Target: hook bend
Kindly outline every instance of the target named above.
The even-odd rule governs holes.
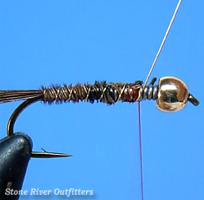
[[[26,100],[17,107],[12,114],[9,119],[7,126],[7,136],[11,136],[14,135],[14,125],[18,117],[23,110],[30,105],[35,102],[40,100],[42,98],[40,97],[37,97],[29,99]],[[72,155],[62,153],[48,152],[43,149],[42,148],[43,152],[31,152],[31,157],[36,158],[52,158],[65,157],[69,157]]]

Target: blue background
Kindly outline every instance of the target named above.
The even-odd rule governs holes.
[[[164,1],[160,0],[152,1],[68,1],[63,0],[59,1],[8,1],[1,0],[0,5],[0,84],[1,90],[12,89],[37,89],[44,85],[70,83],[92,83],[96,80],[103,80],[115,82],[133,82],[138,79],[144,81],[163,37],[178,0]],[[22,131],[31,136],[34,144],[33,149],[37,151],[42,147],[48,151],[64,152],[74,155],[70,158],[54,159],[31,159],[24,182],[23,189],[37,188],[54,190],[55,188],[66,189],[72,188],[94,190],[94,195],[85,199],[109,200],[140,199],[139,147],[138,142],[138,117],[137,104],[120,103],[110,106],[100,103],[91,104],[87,103],[69,103],[58,105],[49,105],[38,102],[26,109],[16,122],[15,131]],[[155,108],[155,101],[141,102],[143,153],[144,189],[144,199],[149,200],[196,200],[204,200],[204,180],[203,157],[204,153],[203,98],[204,34],[204,2],[200,0],[194,1],[183,1],[175,22],[151,77],[159,77],[171,75],[179,77],[186,82],[190,90],[201,102],[199,108],[189,104],[185,109],[177,113],[162,113]],[[6,134],[6,126],[10,115],[20,102],[15,102],[0,105],[0,135],[2,139]],[[23,196],[19,199],[68,199],[64,197],[58,197],[53,195],[47,197]],[[84,197],[74,196],[69,199],[84,199]]]

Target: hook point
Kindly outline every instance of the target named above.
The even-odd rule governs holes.
[[[53,158],[68,157],[72,157],[72,155],[67,154],[63,153],[49,152],[48,153],[45,149],[41,148],[43,151],[44,152],[31,152],[31,157],[36,158]]]

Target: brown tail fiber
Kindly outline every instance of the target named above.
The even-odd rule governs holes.
[[[0,103],[5,103],[13,101],[22,100],[24,100],[33,98],[43,96],[43,94],[41,90],[0,90]]]

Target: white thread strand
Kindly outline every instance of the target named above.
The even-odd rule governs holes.
[[[170,22],[165,34],[159,49],[156,55],[151,67],[146,79],[143,86],[141,91],[140,91],[138,99],[140,99],[146,85],[152,72],[158,58],[160,54],[164,44],[166,40],[168,35],[173,23],[177,13],[179,9],[180,5],[182,1],[183,0],[179,0],[178,4],[177,5],[173,15]]]

